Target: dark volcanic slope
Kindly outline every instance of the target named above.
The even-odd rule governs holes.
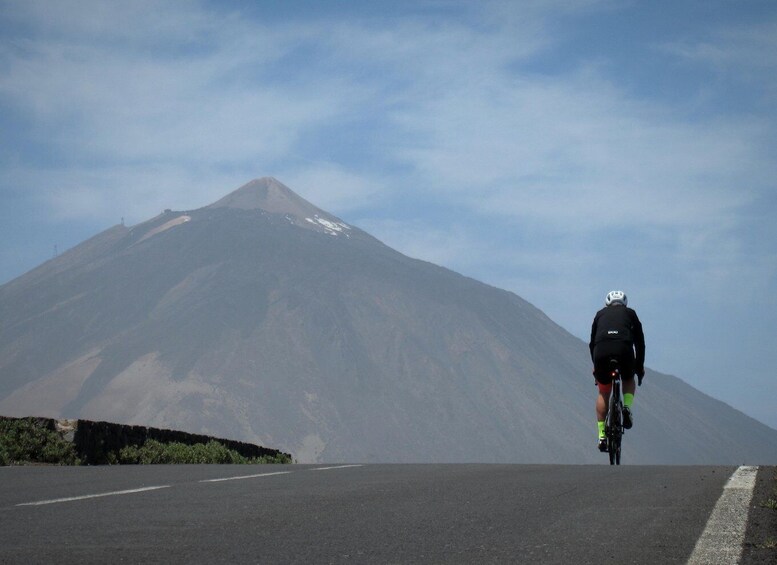
[[[36,414],[110,420],[181,429],[260,443],[293,452],[300,460],[589,462],[603,460],[594,450],[593,386],[586,346],[519,297],[436,266],[401,255],[360,230],[316,208],[273,179],[259,179],[206,208],[188,212],[167,212],[134,228],[114,227],[0,289],[0,412],[10,415]],[[638,394],[635,430],[626,437],[627,462],[741,463],[777,460],[777,432],[696,391],[675,378],[651,373]]]

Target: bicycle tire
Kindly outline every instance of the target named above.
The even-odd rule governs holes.
[[[608,413],[606,433],[608,440],[608,451],[610,464],[613,465],[619,464],[620,456],[620,449],[622,434],[622,416],[620,411],[620,407],[618,403],[613,403]]]
[[[608,405],[608,412],[606,420],[606,433],[608,440],[608,450],[610,465],[620,465],[621,461],[621,444],[623,433],[623,424],[622,383],[617,373],[613,375],[616,379],[613,384]]]

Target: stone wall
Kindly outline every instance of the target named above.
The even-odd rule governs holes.
[[[204,444],[214,440],[245,457],[250,458],[266,456],[275,457],[282,454],[279,450],[267,448],[243,442],[177,431],[149,427],[119,424],[101,421],[77,420],[59,420],[35,417],[31,418],[37,425],[52,431],[57,431],[64,438],[73,443],[78,456],[84,464],[97,465],[110,463],[113,455],[117,455],[122,448],[129,446],[141,446],[148,438],[164,443],[176,442],[191,445],[200,443]]]

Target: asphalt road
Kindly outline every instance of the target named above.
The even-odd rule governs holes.
[[[98,467],[0,467],[0,563],[427,563],[686,563],[734,467],[540,466],[512,465],[406,465],[324,466],[293,465],[287,466],[130,466]]]

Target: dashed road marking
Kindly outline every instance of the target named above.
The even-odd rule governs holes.
[[[212,479],[200,480],[199,483],[209,483],[229,481],[236,480],[242,480],[254,478],[270,476],[288,474],[292,473],[292,471],[283,471],[281,472],[277,472],[256,474],[240,476],[218,478]]]
[[[60,503],[76,501],[97,498],[120,495],[132,494],[156,490],[170,488],[170,485],[162,485],[158,486],[154,486],[118,491],[77,496],[31,502],[16,504],[16,506],[36,506]]]
[[[758,467],[740,466],[731,476],[715,506],[704,530],[697,542],[687,565],[698,565],[714,563],[718,565],[737,564],[741,557],[749,507],[753,494]]]
[[[343,465],[327,467],[316,468],[308,469],[310,471],[321,471],[326,470],[341,469],[359,467],[364,466],[360,464],[350,464],[348,465]]]
[[[168,488],[173,485],[160,485],[140,488],[70,497],[22,503],[16,504],[16,506],[37,506],[98,498],[111,496],[132,494]],[[256,474],[200,480],[199,483],[213,483],[238,480],[242,480],[279,475],[289,474],[296,471],[280,471],[278,472],[262,473]],[[322,470],[341,469],[363,466],[359,464],[357,465],[343,465],[310,469],[307,470]]]

